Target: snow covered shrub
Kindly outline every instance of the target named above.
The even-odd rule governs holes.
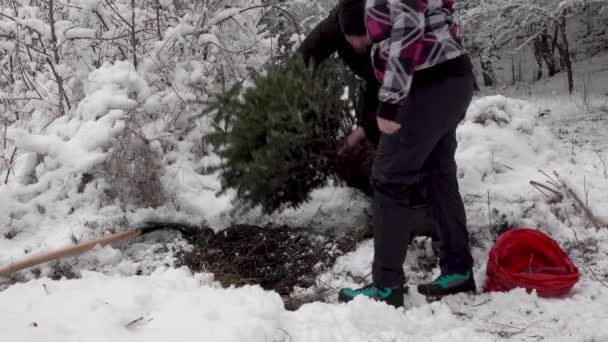
[[[213,118],[216,131],[209,136],[223,162],[219,169],[223,189],[234,188],[241,203],[247,207],[261,206],[265,212],[270,213],[284,206],[296,207],[307,200],[311,191],[323,185],[333,171],[332,162],[344,133],[351,129],[352,121],[348,103],[340,99],[345,87],[344,76],[346,72],[343,66],[335,64],[326,65],[317,70],[316,75],[299,60],[292,60],[283,65],[270,66],[265,76],[256,76],[253,81],[254,86],[244,90],[239,84],[216,98],[212,107],[215,111]]]
[[[158,207],[162,205],[165,199],[164,192],[160,179],[161,173],[161,167],[160,160],[151,148],[148,141],[139,133],[132,129],[126,129],[117,138],[114,143],[113,148],[104,162],[103,167],[105,175],[110,186],[110,195],[120,200],[121,206],[148,207]]]

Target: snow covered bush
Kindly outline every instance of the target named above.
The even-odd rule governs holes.
[[[258,23],[262,17],[273,10],[265,7],[257,0],[234,0],[227,8],[224,0],[197,1],[173,0],[106,0],[24,1],[0,0],[0,237],[3,253],[0,264],[28,253],[69,244],[77,240],[91,238],[151,218],[190,220],[197,224],[216,218],[228,206],[230,194],[218,199],[214,195],[219,186],[216,176],[203,174],[208,167],[217,163],[218,159],[207,146],[207,136],[211,128],[204,114],[209,95],[248,78],[250,70],[260,68],[278,47],[275,40]],[[26,235],[34,238],[24,247],[19,241]],[[9,245],[3,244],[5,233],[13,239]]]
[[[269,50],[269,39],[255,25],[266,9],[262,7],[243,10],[260,4],[255,0],[236,1],[233,8],[225,9],[221,0],[204,2],[148,0],[97,0],[37,1],[25,2],[4,0],[0,4],[0,85],[2,137],[0,170],[4,184],[16,180],[15,174],[17,163],[30,151],[25,140],[12,137],[18,130],[53,140],[69,141],[83,127],[106,120],[112,133],[107,139],[118,135],[128,121],[140,131],[143,139],[161,141],[165,145],[174,145],[176,130],[183,134],[205,128],[199,120],[203,105],[210,93],[244,79],[249,68],[262,65],[264,53]],[[100,162],[119,140],[114,140],[112,144],[89,142],[89,152],[101,152],[89,168]],[[27,158],[31,170],[43,159],[48,151],[42,148],[38,158]],[[88,172],[92,170],[72,169],[72,172]],[[85,161],[93,157],[82,155]]]
[[[497,1],[485,1],[465,2],[459,5],[459,23],[464,34],[465,44],[472,55],[480,59],[485,85],[495,85],[496,79],[492,65],[492,59],[497,56],[497,51],[501,49],[512,52],[516,52],[529,45],[533,47],[533,51],[539,67],[540,76],[542,76],[542,64],[546,64],[551,77],[558,71],[554,58],[556,51],[560,58],[561,68],[568,72],[568,80],[569,92],[574,90],[571,49],[566,27],[567,19],[580,12],[587,6],[593,4],[600,4],[606,1],[584,0],[539,0],[535,1],[523,0],[499,0]]]

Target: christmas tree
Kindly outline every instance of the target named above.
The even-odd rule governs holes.
[[[314,71],[296,57],[284,63],[270,66],[264,75],[258,75],[253,78],[253,86],[244,89],[239,83],[228,91],[216,97],[212,104],[214,131],[210,136],[210,141],[223,161],[218,168],[223,189],[236,189],[238,202],[250,208],[259,205],[267,213],[286,207],[297,207],[308,199],[311,191],[324,185],[329,177],[334,175],[337,152],[345,135],[349,133],[354,123],[350,103],[344,94],[347,85],[352,84],[354,78],[344,66],[333,61],[322,65]]]

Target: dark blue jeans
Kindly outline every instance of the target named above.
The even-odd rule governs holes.
[[[403,285],[405,281],[403,266],[411,233],[414,229],[410,223],[415,209],[411,208],[409,200],[414,185],[419,183],[439,228],[439,236],[441,240],[440,261],[442,272],[466,272],[472,268],[473,260],[470,252],[465,210],[458,186],[455,153],[457,146],[456,127],[464,117],[473,95],[474,80],[472,75],[447,77],[425,85],[414,85],[405,104],[401,109],[397,118],[402,127],[397,133],[381,135],[372,171],[374,223],[374,258],[372,268],[373,280],[378,286],[391,287]]]

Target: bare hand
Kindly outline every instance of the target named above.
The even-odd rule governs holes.
[[[353,147],[357,145],[364,139],[365,139],[365,132],[363,128],[361,127],[357,127],[346,139],[344,144],[337,153],[342,154],[353,148]]]
[[[385,134],[392,134],[398,131],[401,127],[401,125],[397,122],[389,120],[384,119],[378,116],[377,120],[378,126],[380,131]]]

